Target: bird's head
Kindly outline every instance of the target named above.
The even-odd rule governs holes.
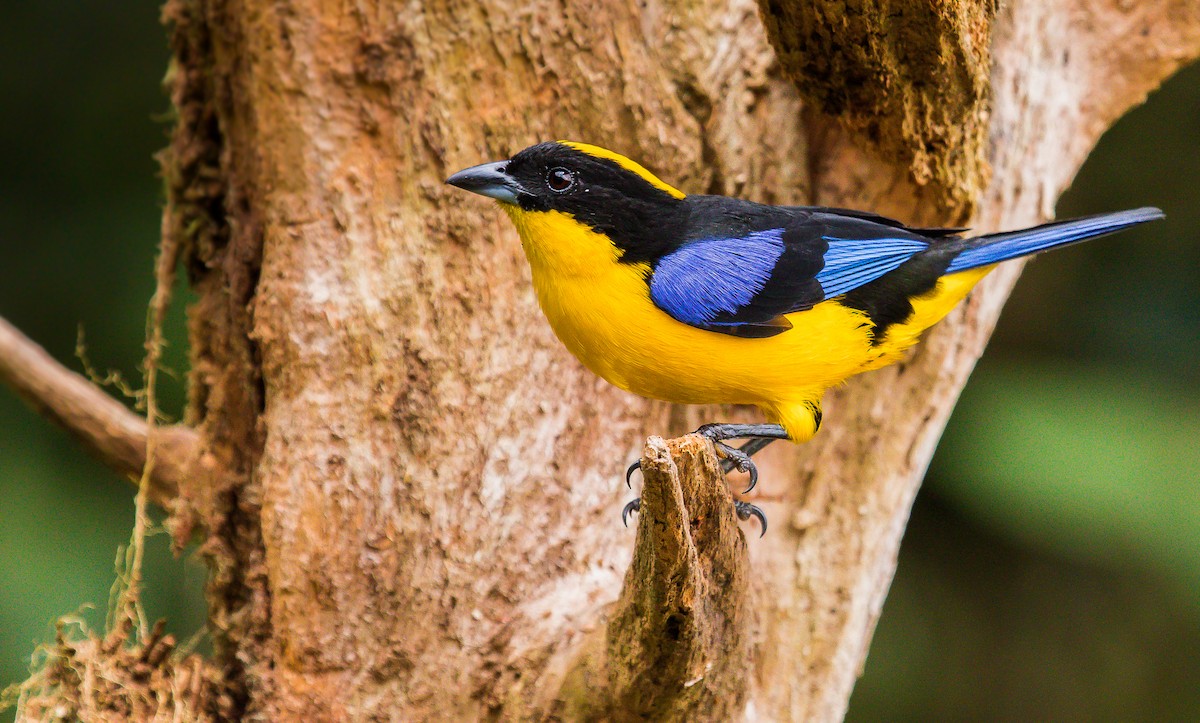
[[[636,162],[609,150],[581,143],[561,141],[542,143],[526,148],[509,159],[468,168],[450,176],[446,183],[498,200],[517,226],[531,264],[548,264],[558,273],[578,273],[612,262],[637,263],[655,260],[674,245],[681,221],[679,205],[685,194],[663,182]]]

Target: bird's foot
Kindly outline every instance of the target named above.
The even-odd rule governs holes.
[[[748,484],[743,494],[748,493],[753,490],[757,483],[759,474],[756,466],[749,453],[720,441],[713,441],[714,445],[722,459],[721,464],[723,472],[728,473],[734,469],[749,474]]]
[[[781,426],[772,424],[706,424],[694,432],[711,440],[720,457],[722,472],[727,473],[735,469],[749,474],[749,482],[744,494],[754,489],[758,480],[758,471],[751,456],[775,440],[787,438],[787,433]],[[766,516],[760,508],[747,502],[734,501],[734,509],[739,519],[744,520],[754,517],[758,519],[764,535],[767,527]],[[640,511],[640,497],[628,503],[622,511],[622,521],[627,526],[628,513]],[[632,474],[641,467],[639,460],[627,467],[625,478],[627,485],[632,489]],[[743,438],[748,440],[740,448],[727,444],[725,440]]]
[[[750,457],[777,439],[788,439],[787,432],[780,425],[772,424],[706,424],[697,429],[695,433],[710,439],[719,453],[723,457],[722,468],[727,473],[735,469],[749,474],[749,482],[744,494],[753,490],[758,480],[758,470]],[[725,440],[743,438],[748,439],[739,449],[727,444]]]

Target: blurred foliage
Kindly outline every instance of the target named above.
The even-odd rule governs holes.
[[[0,26],[0,93],[6,110],[0,117],[0,253],[0,313],[73,369],[83,369],[74,356],[78,328],[84,329],[89,360],[101,373],[115,369],[136,386],[139,381],[146,307],[153,290],[152,267],[160,220],[161,189],[153,154],[165,144],[167,102],[159,86],[168,55],[155,1],[120,3],[74,0],[67,2],[9,3]],[[63,433],[31,412],[5,388],[0,394],[0,687],[25,677],[35,644],[52,639],[54,619],[89,605],[83,616],[93,628],[102,628],[118,547],[128,542],[133,521],[133,486],[90,459]],[[151,617],[169,617],[169,629],[184,641],[203,627],[203,567],[195,561],[173,559],[165,534],[147,540],[145,604]],[[185,370],[183,316],[178,303],[168,329],[167,367]],[[178,416],[184,401],[184,383],[168,377],[159,386],[162,407]]]
[[[1108,133],[1058,208],[1063,216],[1150,204],[1166,209],[1169,221],[1048,255],[1029,266],[988,351],[960,403],[914,510],[897,577],[851,709],[851,720],[1188,719],[1200,710],[1200,369],[1200,188],[1200,67],[1186,70]],[[0,147],[7,162],[0,176],[0,312],[73,368],[77,326],[84,327],[91,363],[137,381],[161,199],[153,153],[165,143],[167,104],[158,86],[167,55],[156,2],[112,3],[76,1],[13,4],[0,27]],[[53,619],[91,603],[90,623],[101,624],[118,547],[127,542],[133,516],[133,488],[84,456],[68,438],[0,390],[0,686],[23,677],[35,643],[51,638]],[[174,560],[163,534],[148,540],[147,610],[184,639],[203,626],[202,567],[190,559]],[[169,324],[167,366],[185,370],[182,299]],[[165,408],[179,414],[184,397],[182,380],[167,378],[159,391]]]

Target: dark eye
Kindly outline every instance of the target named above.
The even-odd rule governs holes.
[[[575,176],[573,172],[561,167],[557,167],[550,170],[547,175],[546,182],[550,189],[559,193],[565,192],[575,185]]]

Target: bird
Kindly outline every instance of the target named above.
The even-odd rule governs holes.
[[[758,474],[751,456],[773,441],[808,442],[822,425],[822,395],[850,377],[898,362],[925,330],[939,321],[998,263],[1098,237],[1164,217],[1159,208],[1147,207],[1057,221],[1026,229],[972,236],[962,228],[918,228],[875,213],[833,207],[768,205],[726,196],[685,194],[628,157],[594,145],[571,141],[538,142],[505,160],[476,165],[452,174],[445,183],[496,200],[515,226],[529,265],[538,303],[558,338],[587,368],[619,388],[644,397],[684,404],[747,404],[757,406],[769,422],[750,424],[706,423],[695,432],[713,441],[726,473],[735,468],[750,475],[747,493],[756,485]],[[765,535],[767,518],[759,507],[739,499],[733,503],[739,519],[757,518]],[[636,498],[623,509],[622,520],[640,507]],[[626,483],[639,465],[634,462],[626,471]],[[740,448],[728,442],[746,440]]]

